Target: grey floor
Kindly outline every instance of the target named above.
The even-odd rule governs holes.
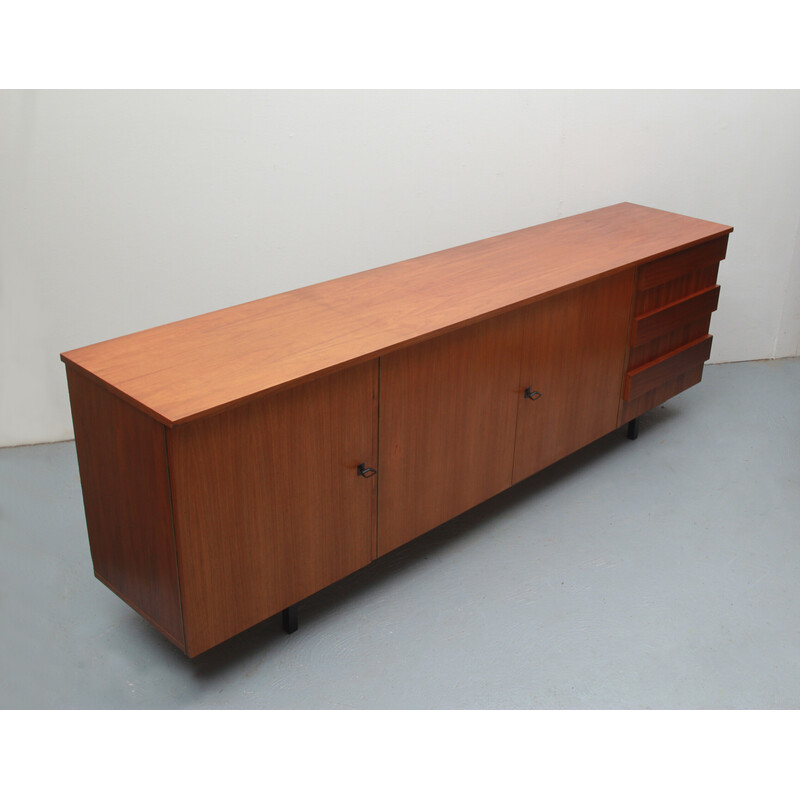
[[[301,604],[299,632],[286,637],[275,617],[191,662],[92,576],[73,442],[0,450],[0,708],[473,708],[800,708],[800,359],[707,366],[703,382],[642,418],[640,439],[630,443],[621,429]]]

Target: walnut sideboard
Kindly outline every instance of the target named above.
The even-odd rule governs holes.
[[[710,353],[709,321],[718,299],[717,273],[732,228],[626,202],[180,321],[64,353],[94,575],[191,657],[282,611],[286,630],[296,629],[297,602],[626,423],[633,439],[637,416],[698,382]]]

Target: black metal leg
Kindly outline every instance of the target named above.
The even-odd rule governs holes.
[[[629,421],[628,426],[627,433],[627,437],[631,440],[636,440],[639,434],[639,418],[637,417]]]
[[[287,634],[290,634],[298,630],[298,605],[293,605],[283,610],[282,615],[282,627]]]

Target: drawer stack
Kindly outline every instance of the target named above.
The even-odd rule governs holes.
[[[638,267],[626,373],[623,387],[618,424],[623,424],[697,383],[701,380],[704,362],[709,358],[712,338],[708,333],[711,315],[717,307],[720,287],[716,283],[719,263],[725,256],[728,236],[727,235],[643,265]]]

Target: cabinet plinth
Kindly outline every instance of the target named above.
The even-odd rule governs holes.
[[[296,626],[297,602],[603,435],[699,381],[710,350],[709,321],[719,299],[718,271],[731,227],[635,205],[623,203],[62,353],[67,372],[94,574],[191,657],[286,609]]]

